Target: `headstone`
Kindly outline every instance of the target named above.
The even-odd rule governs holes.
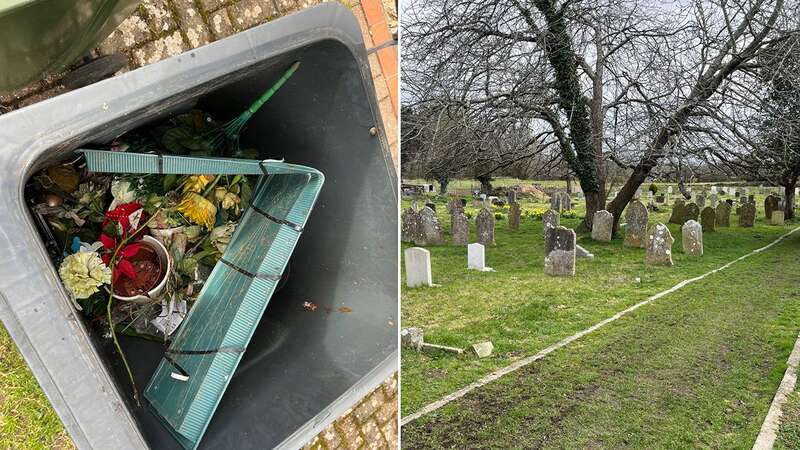
[[[672,266],[673,264],[671,251],[674,240],[667,226],[661,223],[657,223],[649,230],[645,262],[649,265]]]
[[[771,220],[771,224],[774,225],[783,226],[784,224],[784,211],[782,210],[776,210],[772,212]]]
[[[609,212],[605,210],[601,210],[594,213],[592,231],[591,235],[593,240],[607,242],[611,241],[613,225],[613,215]]]
[[[545,250],[544,273],[552,276],[575,276],[576,243],[576,236],[573,230],[562,226],[558,226],[550,231],[545,242]]]
[[[624,246],[642,248],[646,248],[647,229],[649,214],[647,208],[639,201],[633,201],[627,206],[625,218],[626,222],[625,229]]]
[[[424,335],[422,329],[414,327],[404,328],[401,332],[401,345],[406,348],[410,348],[419,351],[421,350],[424,342]]]
[[[510,188],[507,192],[507,200],[509,204],[512,204],[517,202],[517,194],[516,190]]]
[[[771,219],[772,215],[772,212],[779,209],[779,199],[775,194],[770,194],[764,199],[765,218]]]
[[[551,209],[561,212],[571,210],[571,199],[569,195],[565,192],[555,192],[551,198]]]
[[[755,196],[754,194],[750,194],[748,197],[748,201],[752,203],[756,202],[755,201]]]
[[[420,211],[420,240],[414,242],[418,245],[424,246],[427,245],[438,245],[443,243],[440,224],[439,225],[438,217],[433,209],[427,206]]]
[[[688,220],[682,227],[682,238],[683,252],[693,256],[703,256],[703,232],[701,224],[693,220]]]
[[[543,231],[545,239],[547,238],[548,232],[554,228],[558,227],[560,224],[560,216],[558,212],[552,209],[547,211],[542,215],[543,223]]]
[[[509,228],[515,230],[519,229],[521,211],[519,203],[513,202],[515,203],[510,203],[509,212]]]
[[[579,245],[576,244],[575,249],[576,247],[576,257],[579,258],[592,259],[594,258],[594,254],[593,254],[583,247]]]
[[[451,214],[451,230],[454,245],[467,245],[469,242],[469,222],[467,217],[464,212],[458,210],[458,212]]]
[[[682,225],[685,220],[686,208],[683,200],[677,198],[673,206],[671,215],[669,219],[669,223],[673,223],[675,224]]]
[[[432,202],[426,202],[424,206],[429,208],[435,212],[436,210],[436,204]]]
[[[741,196],[741,191],[737,190],[736,190],[734,195],[737,199],[738,198]]]
[[[718,195],[716,194],[712,194],[710,197],[710,205],[708,205],[715,209],[718,203]]]
[[[483,244],[477,243],[472,243],[467,246],[468,252],[468,269],[473,269],[481,271],[492,271],[493,269],[485,266],[485,248]]]
[[[408,207],[403,213],[401,219],[401,237],[403,242],[414,242],[420,238],[420,217],[419,212],[412,207]]]
[[[709,206],[703,209],[700,216],[700,220],[703,232],[714,232],[716,227],[716,213],[715,209]]]
[[[755,203],[747,202],[740,207],[739,224],[742,227],[753,227],[755,218],[756,210]]]
[[[477,241],[485,246],[495,246],[495,220],[494,216],[490,210],[486,208],[484,208],[477,214],[476,221]]]
[[[683,222],[685,223],[688,220],[693,220],[698,221],[699,217],[700,210],[697,204],[692,202],[686,205],[685,213]]]
[[[727,202],[720,202],[717,206],[715,212],[715,226],[724,227],[730,227],[730,219],[731,205]]]
[[[447,208],[448,213],[453,214],[457,211],[459,212],[463,212],[464,206],[464,202],[459,198],[451,198],[448,203],[446,208]]]
[[[424,248],[412,247],[404,250],[406,273],[406,281],[407,287],[429,286],[433,286],[431,269],[430,252]]]
[[[705,207],[706,199],[706,197],[704,193],[702,193],[698,195],[696,199],[696,203],[699,209],[701,209]]]
[[[479,358],[483,358],[491,356],[493,349],[493,344],[489,340],[485,342],[478,343],[472,345],[471,348],[474,354]]]

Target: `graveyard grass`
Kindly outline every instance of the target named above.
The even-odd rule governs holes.
[[[800,241],[800,231],[782,243],[667,296],[527,366],[403,427],[403,447],[463,446],[467,441],[482,447],[502,446],[502,442],[517,442],[519,447],[632,447],[701,445],[726,448],[751,447],[783,373],[800,325],[800,263],[794,256]],[[488,358],[402,351],[402,412],[405,416],[501,367],[543,349],[685,279],[695,277],[765,245],[796,225],[788,221],[784,227],[768,226],[763,219],[763,197],[756,197],[760,215],[754,228],[738,228],[738,217],[731,213],[731,226],[704,235],[705,256],[693,257],[683,254],[679,226],[668,224],[674,239],[672,268],[644,266],[644,249],[624,248],[621,235],[606,243],[591,241],[588,232],[578,232],[578,243],[596,255],[594,260],[578,259],[575,278],[554,278],[543,275],[542,220],[523,217],[519,230],[509,230],[506,219],[496,221],[496,247],[486,249],[486,264],[496,272],[482,273],[466,270],[466,249],[452,245],[430,246],[435,287],[409,289],[402,285],[402,327],[422,327],[427,342],[465,348],[476,342],[492,340],[496,354]],[[437,210],[445,232],[450,228],[444,199],[437,199]],[[561,218],[561,224],[576,229],[583,213],[580,202],[574,218]],[[670,209],[662,206],[660,212],[650,214],[650,224],[668,221]],[[523,210],[547,208],[546,204],[520,199]]]

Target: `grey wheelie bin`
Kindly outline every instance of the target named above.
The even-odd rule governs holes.
[[[264,109],[255,114],[241,136],[243,146],[259,149],[261,159],[276,159],[312,167],[325,174],[325,182],[291,259],[288,283],[275,293],[198,446],[205,449],[299,448],[397,369],[398,245],[397,233],[398,207],[397,180],[382,125],[359,26],[349,9],[329,2],[183,54],[4,115],[0,116],[0,203],[0,249],[0,317],[77,445],[82,449],[182,449],[153,408],[134,404],[126,375],[107,340],[91,334],[68,299],[28,211],[22,187],[34,172],[57,160],[74,159],[75,150],[90,144],[105,144],[128,130],[195,107],[219,117],[232,117],[245,108],[293,61],[302,61],[302,67]],[[163,357],[164,344],[123,336],[123,346],[139,386],[146,386]],[[308,300],[320,307],[312,313],[301,306]]]

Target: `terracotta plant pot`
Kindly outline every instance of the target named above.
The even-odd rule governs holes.
[[[171,256],[163,244],[151,236],[144,236],[140,242],[154,251],[158,258],[161,268],[159,281],[151,288],[147,291],[147,295],[124,296],[114,293],[113,297],[118,300],[137,303],[147,303],[158,297],[163,291],[166,285],[169,274],[172,272],[173,261]]]

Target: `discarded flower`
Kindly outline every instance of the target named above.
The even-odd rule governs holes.
[[[183,185],[183,193],[193,192],[194,193],[198,193],[202,192],[209,183],[214,179],[214,175],[192,175],[187,178]]]
[[[183,196],[177,208],[177,210],[186,216],[192,222],[206,227],[210,231],[214,225],[217,209],[215,205],[197,193],[187,192]]]
[[[214,228],[209,235],[212,243],[220,253],[224,253],[231,240],[231,237],[236,227],[236,222],[228,222],[228,223]]]
[[[113,180],[110,190],[114,200],[114,207],[118,204],[125,204],[133,202],[136,197],[136,192],[132,189],[130,181],[125,180]]]
[[[317,309],[317,305],[314,304],[314,303],[307,301],[303,303],[303,308],[309,311],[314,311]]]
[[[79,299],[83,299],[87,298],[98,291],[99,286],[110,283],[112,276],[111,270],[104,264],[99,255],[95,252],[79,252],[67,256],[60,265],[59,272],[65,287],[74,298]]]

